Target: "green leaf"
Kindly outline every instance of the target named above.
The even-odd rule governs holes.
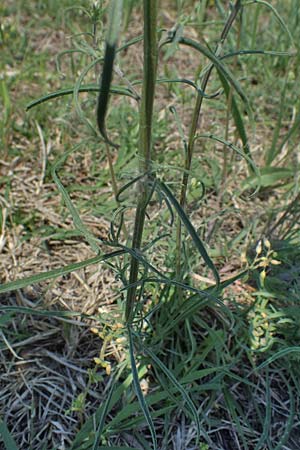
[[[223,64],[220,58],[219,58],[205,46],[194,40],[187,38],[181,38],[179,41],[181,44],[189,46],[200,52],[206,56],[214,65],[218,69],[219,69],[224,76],[236,91],[242,99],[246,105],[249,113],[251,116],[251,109],[247,98],[239,82],[235,78],[232,74],[230,70]]]
[[[300,347],[298,346],[294,346],[296,347],[289,347],[281,350],[276,353],[270,357],[265,361],[257,367],[250,372],[249,376],[257,371],[258,371],[264,368],[272,363],[278,359],[293,353],[300,353]]]
[[[98,243],[98,241],[88,229],[84,224],[81,219],[77,210],[73,204],[70,197],[68,193],[62,184],[57,174],[57,170],[65,161],[68,155],[79,149],[77,148],[82,145],[82,143],[76,146],[67,152],[53,164],[52,171],[52,176],[58,188],[60,193],[63,198],[68,209],[72,217],[74,224],[78,231],[80,231],[95,253],[99,253],[100,249]]]
[[[57,98],[68,95],[74,94],[75,86],[74,87],[61,89],[45,95],[31,102],[26,106],[26,111],[38,105],[51,100]],[[136,95],[132,93],[129,89],[120,87],[110,87],[110,93],[128,96],[136,99]],[[86,84],[78,87],[77,91],[80,93],[87,92],[95,92],[99,93],[100,89],[98,84]]]
[[[135,360],[134,353],[133,338],[132,331],[130,326],[128,326],[129,346],[130,359],[133,378],[133,382],[138,400],[149,428],[152,439],[154,450],[157,450],[157,439],[153,421],[150,414],[149,409],[144,397],[139,381],[138,373]]]
[[[6,125],[7,125],[9,118],[11,114],[11,110],[12,108],[8,89],[6,83],[4,79],[1,79],[0,82],[0,94],[2,98],[4,107],[3,109],[1,108],[4,115],[3,116],[3,124]]]
[[[100,405],[95,413],[84,423],[82,427],[77,434],[71,446],[70,450],[83,450],[83,443],[87,444],[87,449],[91,446],[94,439],[94,430],[95,426],[94,424],[100,421],[100,418],[103,413],[103,410],[106,406],[108,414],[114,406],[119,402],[122,397],[124,393],[129,387],[132,383],[133,379],[133,375],[131,373],[122,384],[115,390],[109,403],[108,407],[104,404]],[[138,370],[138,379],[142,378],[147,372],[147,368],[144,366]]]
[[[99,448],[98,446],[96,450],[141,450],[139,449],[130,447],[118,446],[119,447],[113,446],[100,446]]]
[[[291,169],[278,167],[265,167],[260,170],[260,177],[254,175],[247,178],[242,184],[242,192],[249,189],[255,188],[259,186],[264,188],[268,187],[275,186],[279,183],[286,182],[293,176],[293,172]]]
[[[238,154],[244,159],[245,159],[248,164],[251,168],[251,172],[253,173],[254,172],[257,179],[259,182],[261,177],[258,169],[250,154],[245,151],[241,150],[240,148],[233,144],[217,136],[210,134],[203,134],[205,135],[200,135],[196,136],[196,140],[198,138],[204,138],[211,139],[223,144],[227,147],[234,151]]]
[[[213,262],[210,258],[204,246],[195,229],[188,218],[185,212],[182,208],[179,203],[170,190],[162,181],[156,181],[160,189],[167,197],[170,202],[176,210],[183,224],[186,228],[198,250],[207,265],[211,270],[213,274],[218,288],[220,284],[220,280],[218,272]]]
[[[193,402],[190,398],[187,392],[183,386],[179,383],[173,374],[162,362],[150,349],[143,345],[144,352],[149,355],[152,360],[166,376],[170,381],[178,390],[187,404],[192,414],[197,427],[198,442],[200,440],[200,436],[201,432],[199,417],[197,410]]]
[[[23,288],[29,285],[37,283],[61,276],[72,272],[90,265],[105,261],[111,258],[125,254],[127,252],[124,250],[119,250],[117,251],[103,255],[98,255],[92,258],[76,263],[71,264],[60,268],[44,272],[39,273],[35,275],[24,278],[0,285],[0,293],[12,291]]]
[[[122,0],[112,0],[110,6],[109,25],[105,51],[103,69],[100,84],[100,91],[97,108],[97,122],[100,133],[106,142],[114,147],[118,147],[110,141],[107,135],[105,121],[109,98],[109,92],[113,74],[113,68],[119,32],[122,13]]]
[[[271,10],[279,22],[282,27],[288,35],[293,47],[295,47],[295,44],[293,38],[289,29],[285,23],[283,19],[275,8],[268,2],[264,0],[254,0],[248,3],[249,4],[260,4],[265,6]]]
[[[231,97],[231,106],[232,114],[235,124],[237,130],[240,138],[243,144],[243,149],[245,153],[250,160],[251,161],[247,160],[248,168],[249,166],[250,173],[253,173],[253,165],[255,165],[250,150],[248,139],[245,128],[242,116],[240,113],[237,103],[233,95]],[[221,71],[217,69],[218,74],[224,89],[225,94],[228,100],[230,97],[230,87],[225,77]]]
[[[227,408],[232,418],[232,421],[238,432],[239,437],[240,436],[243,443],[243,449],[248,450],[249,449],[245,435],[243,431],[243,427],[242,427],[240,422],[241,416],[245,422],[245,418],[241,409],[233,396],[230,391],[226,388],[223,390],[225,403],[227,406]],[[259,447],[262,448],[264,447]]]
[[[112,397],[113,392],[115,385],[114,381],[112,379],[112,385],[108,395],[103,405],[100,416],[99,421],[98,427],[96,432],[95,439],[93,445],[92,450],[98,450],[99,448],[100,441],[105,423],[105,420],[107,415],[109,411],[109,408]]]
[[[0,434],[2,437],[2,439],[6,448],[6,450],[18,450],[18,448],[16,444],[14,439],[10,433],[5,423],[6,422],[4,422],[0,420]]]

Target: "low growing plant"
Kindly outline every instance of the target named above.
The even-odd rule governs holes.
[[[274,8],[265,1],[234,2],[226,16],[220,36],[213,49],[204,42],[187,37],[182,23],[178,23],[170,30],[160,29],[158,18],[161,8],[156,0],[143,0],[143,34],[121,44],[121,21],[123,13],[130,28],[129,16],[134,3],[111,0],[109,6],[109,17],[104,49],[97,37],[97,25],[104,15],[102,2],[96,3],[87,11],[92,23],[91,41],[83,41],[74,49],[65,52],[58,58],[78,52],[84,54],[88,61],[73,86],[46,95],[28,105],[29,109],[53,99],[72,95],[77,115],[87,131],[87,138],[54,161],[51,170],[52,177],[74,223],[73,235],[83,237],[96,255],[88,259],[0,286],[0,292],[7,292],[64,275],[92,264],[108,263],[123,284],[121,291],[125,298],[122,306],[123,322],[117,331],[110,325],[109,339],[122,339],[122,351],[126,352],[132,373],[120,384],[118,380],[118,372],[105,358],[104,350],[94,362],[106,370],[110,387],[105,400],[90,419],[83,424],[69,450],[123,448],[110,446],[110,437],[122,429],[129,430],[146,422],[149,432],[146,437],[139,436],[139,443],[146,449],[168,448],[159,439],[154,419],[165,413],[172,430],[171,413],[181,410],[191,423],[193,448],[206,448],[213,443],[208,430],[213,423],[205,416],[222,398],[235,425],[236,435],[245,449],[249,449],[248,435],[255,435],[247,418],[227,384],[235,379],[237,386],[243,383],[250,392],[254,385],[253,377],[242,379],[234,370],[238,356],[246,349],[239,350],[244,318],[237,326],[232,313],[221,299],[224,288],[247,275],[248,269],[223,281],[206,245],[189,217],[187,201],[193,167],[195,146],[206,141],[222,145],[224,153],[229,152],[244,160],[249,177],[245,183],[244,189],[258,190],[260,186],[269,185],[266,181],[267,169],[261,174],[256,165],[250,147],[247,130],[253,116],[250,104],[240,81],[231,70],[226,62],[235,59],[234,68],[240,55],[290,56],[290,52],[267,51],[255,48],[240,50],[239,45],[228,51],[227,42],[237,19],[253,4],[268,5],[286,30],[286,26]],[[88,150],[89,143],[98,143],[105,149],[115,198],[115,210],[107,239],[100,239],[92,233],[82,220],[69,192],[60,179],[60,171],[71,154]],[[154,139],[156,115],[155,111],[156,87],[165,84],[176,84],[192,87],[194,95],[188,132],[174,105],[169,112],[174,119],[173,125],[180,138],[183,156],[180,167],[173,165],[170,178],[165,177],[169,168],[159,163]],[[135,156],[136,164],[130,175],[130,180],[122,187],[118,188],[120,173],[115,174],[114,155],[125,150],[118,145],[119,136],[109,126],[111,98],[115,95],[123,96],[136,104],[139,118],[137,147]],[[159,70],[161,56],[165,50],[169,51],[165,64],[182,46],[191,49],[201,58],[201,64],[190,78],[161,78]],[[205,130],[200,118],[204,101],[213,101],[223,96],[227,110],[227,126],[224,136]],[[132,80],[129,73],[123,73],[116,62],[120,54],[143,41],[143,64],[142,79]],[[255,269],[262,266],[264,275],[270,264],[277,264],[268,241],[264,240],[267,255],[262,257],[260,247],[256,248]],[[188,252],[196,254],[203,270],[202,282],[197,287],[191,282]],[[172,270],[165,270],[167,263],[157,264],[158,252],[169,244],[173,247]],[[85,110],[79,98],[82,93],[97,93],[96,114]],[[162,389],[145,396],[140,381],[147,376],[148,371]],[[115,414],[116,408],[129,384],[133,384],[136,398]],[[266,156],[266,165],[268,169],[286,139],[277,147],[278,140],[275,135],[271,149]],[[161,217],[159,229],[151,239],[153,224],[149,227],[150,217],[154,210]],[[2,422],[0,430],[7,449],[17,448]],[[202,389],[209,394],[201,407],[195,403],[192,395]],[[228,116],[232,117],[237,138],[234,142],[229,141]],[[218,76],[218,89],[210,95],[207,91],[213,73]],[[84,83],[84,79],[97,73],[102,66],[100,83]],[[265,428],[262,437],[256,439],[256,450],[269,440]],[[205,200],[205,186],[196,178],[196,185],[201,193],[197,201]],[[222,186],[226,185],[228,157],[224,157]],[[82,410],[85,400],[84,393],[72,407]],[[204,2],[197,13],[202,18],[210,2]],[[105,333],[95,328],[94,332],[105,340]],[[117,73],[122,85],[112,84]],[[203,340],[199,341],[195,328],[201,330]],[[35,313],[34,309],[22,309],[26,313]],[[143,415],[133,415],[139,408]],[[205,368],[199,368],[204,360],[207,364]],[[266,427],[260,415],[260,426]],[[101,329],[102,320],[96,317]],[[204,59],[209,62],[202,67]]]

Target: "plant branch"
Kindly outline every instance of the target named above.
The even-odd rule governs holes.
[[[151,172],[152,138],[153,105],[154,101],[156,77],[158,44],[157,43],[157,0],[144,0],[144,68],[142,96],[140,112],[139,147],[138,151],[139,163],[139,172],[142,177],[138,183],[138,196],[132,244],[132,248],[139,251],[141,247],[146,211],[149,198],[150,176]],[[134,317],[134,307],[136,299],[136,293],[137,289],[136,282],[138,278],[139,266],[139,261],[132,255],[131,259],[129,281],[129,287],[127,293],[125,313],[125,319],[127,324],[131,323]]]

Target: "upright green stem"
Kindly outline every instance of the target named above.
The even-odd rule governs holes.
[[[194,140],[200,116],[203,100],[203,96],[198,92],[192,118],[192,122],[190,127],[188,143],[185,158],[185,164],[184,168],[185,170],[182,181],[180,196],[180,205],[184,210],[186,207],[186,198],[189,175],[194,149]],[[224,27],[218,44],[215,51],[216,56],[220,56],[224,42],[227,37],[233,23],[241,6],[241,0],[236,0],[235,4],[230,15],[227,20]],[[176,233],[176,275],[177,279],[181,279],[181,254],[182,240],[181,223],[178,219]],[[215,65],[211,64],[205,75],[201,84],[201,90],[205,92],[212,71],[214,66]]]
[[[144,12],[144,66],[142,96],[140,111],[139,146],[138,152],[139,164],[139,172],[143,176],[138,185],[138,196],[132,244],[132,250],[139,251],[141,247],[147,205],[149,201],[152,147],[152,131],[153,109],[155,90],[158,46],[157,39],[157,0],[144,0],[143,4]],[[129,281],[130,286],[127,291],[125,318],[127,324],[131,323],[134,317],[134,311],[137,289],[136,283],[138,279],[139,261],[132,256],[131,259]]]
[[[228,97],[227,102],[226,119],[225,134],[225,140],[228,141],[229,133],[229,125],[230,117],[232,109],[233,93],[233,89],[231,85],[230,85]],[[225,185],[227,176],[228,164],[227,157],[228,154],[227,149],[225,144],[223,150],[223,165],[222,178],[220,192],[221,199],[225,190]],[[236,50],[239,50],[240,46],[241,39],[242,17],[240,13],[240,20],[238,21],[237,40]],[[233,68],[234,74],[237,67],[238,61],[238,57],[237,54],[234,58]]]

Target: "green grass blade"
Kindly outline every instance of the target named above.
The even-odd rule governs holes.
[[[244,159],[245,159],[247,163],[255,174],[257,180],[259,181],[261,176],[259,171],[255,163],[251,157],[244,151],[235,145],[217,136],[210,134],[206,134],[202,135],[196,136],[196,140],[199,136],[199,138],[204,138],[211,139],[218,142],[223,144],[227,147],[234,151],[238,154]]]
[[[74,94],[75,87],[70,87],[72,88],[67,88],[61,89],[45,95],[31,102],[26,106],[26,111],[38,105],[53,99],[68,95]],[[110,93],[114,94],[127,96],[136,99],[136,95],[126,88],[120,87],[110,87]],[[78,87],[77,92],[81,93],[86,92],[99,92],[99,85],[95,84],[86,84]]]
[[[243,145],[243,149],[245,154],[248,158],[246,158],[248,166],[250,173],[254,172],[256,167],[251,154],[249,143],[245,128],[243,119],[241,115],[236,101],[233,95],[230,94],[230,87],[226,79],[221,71],[217,69],[217,72],[221,81],[227,100],[231,97],[231,104],[232,116],[234,120],[236,128]]]
[[[106,142],[116,148],[116,145],[111,142],[107,135],[105,121],[108,106],[109,96],[109,92],[113,74],[113,68],[121,20],[122,12],[122,0],[112,0],[110,7],[109,25],[105,51],[103,68],[100,86],[100,91],[97,108],[97,122],[100,133]]]
[[[279,145],[276,153],[279,154],[280,154],[283,149],[283,148],[288,141],[292,136],[293,134],[298,132],[300,128],[300,114],[298,114],[295,119],[294,123],[284,137]]]
[[[265,412],[265,416],[263,426],[263,430],[259,439],[255,446],[254,450],[259,450],[265,447],[267,447],[269,434],[271,427],[271,415],[272,409],[271,404],[270,385],[269,372],[267,369],[265,377],[264,375],[266,390],[266,396],[265,403],[266,401]]]
[[[68,155],[78,149],[78,147],[82,145],[82,143],[67,152],[53,164],[52,169],[52,175],[53,179],[56,184],[61,195],[72,217],[74,224],[77,229],[85,238],[95,253],[99,253],[100,249],[98,243],[99,242],[88,229],[83,223],[76,208],[74,206],[68,193],[62,184],[57,174],[58,168],[63,165]]]
[[[87,127],[91,132],[93,136],[97,137],[97,132],[94,126],[88,118],[87,118],[82,109],[79,102],[79,90],[82,84],[85,77],[91,69],[95,67],[103,58],[98,58],[94,60],[84,68],[76,81],[75,85],[74,86],[73,97],[76,111],[80,119]],[[103,95],[101,93],[101,85],[99,88],[99,95]]]
[[[61,276],[70,273],[74,271],[88,266],[94,264],[105,261],[116,256],[120,256],[126,253],[126,251],[122,249],[108,254],[102,255],[98,255],[92,258],[76,263],[71,264],[57,269],[55,269],[17,280],[0,285],[0,294],[3,293],[16,290],[21,289],[29,285],[37,283]]]
[[[117,446],[101,446],[99,447],[98,447],[94,450],[140,450],[140,449],[129,447],[119,446],[115,447]]]
[[[58,317],[64,319],[69,319],[73,317],[81,317],[92,318],[92,316],[83,314],[79,312],[63,310],[64,311],[52,311],[30,308],[31,307],[11,306],[0,306],[0,311],[4,312],[4,313],[8,312],[12,316],[18,313],[23,314],[27,314],[40,316],[45,317]]]
[[[249,376],[257,371],[258,371],[264,368],[272,363],[278,359],[279,359],[293,353],[300,353],[300,347],[298,346],[294,346],[296,347],[289,347],[281,350],[277,352],[257,367],[250,372],[248,376]]]
[[[259,177],[256,175],[252,175],[242,182],[241,188],[241,192],[245,192],[243,191],[254,188],[267,188],[265,187],[280,185],[289,182],[287,181],[293,177],[293,170],[289,168],[268,166],[260,169],[260,173]]]
[[[0,434],[2,437],[3,442],[5,446],[6,450],[18,450],[18,448],[16,444],[14,439],[10,433],[5,423],[1,420],[0,421]]]
[[[105,405],[101,404],[98,408],[94,415],[87,420],[77,434],[71,446],[70,450],[80,450],[83,442],[86,442],[87,440],[92,444],[91,437],[94,430],[94,424],[99,421],[102,414],[103,409]],[[133,379],[133,375],[131,373],[120,386],[116,388],[114,392],[107,408],[107,413],[109,413],[114,406],[120,401],[125,391],[129,388],[132,383]],[[147,372],[147,367],[143,366],[138,370],[138,379],[142,378]],[[113,421],[116,419],[112,419],[112,423]]]
[[[94,441],[92,448],[92,450],[98,450],[99,448],[100,441],[105,424],[105,420],[109,411],[109,409],[114,389],[115,386],[113,378],[111,382],[112,384],[109,393],[105,401],[100,415],[99,422]]]
[[[281,51],[262,50],[256,49],[258,50],[242,50],[234,51],[224,55],[220,58],[222,60],[233,57],[237,56],[254,55],[278,56],[294,56],[297,54],[295,50]]]
[[[218,91],[212,94],[206,94],[204,90],[203,90],[193,82],[190,80],[183,78],[172,79],[164,78],[160,78],[162,79],[158,79],[155,81],[159,84],[168,83],[179,83],[186,84],[189,86],[193,87],[201,97],[208,99],[213,99],[219,96],[220,95],[220,91]],[[133,83],[134,85],[137,83]]]
[[[3,117],[1,121],[3,120],[3,125],[7,125],[9,118],[11,114],[12,107],[10,98],[9,93],[9,89],[8,91],[7,85],[4,79],[0,79],[0,96],[2,99],[4,109],[1,108],[3,112]]]
[[[154,450],[157,450],[157,440],[156,433],[151,415],[150,414],[149,409],[144,397],[139,381],[138,373],[135,360],[134,354],[134,350],[132,330],[130,326],[128,326],[129,348],[130,358],[134,385],[136,394],[139,401],[140,406],[142,410],[150,431],[151,436],[153,444]]]
[[[284,375],[280,372],[280,376],[287,389],[287,391],[289,395],[290,405],[288,409],[288,417],[286,423],[285,429],[282,434],[280,439],[274,450],[281,450],[288,439],[290,435],[295,420],[295,416],[297,412],[295,408],[296,400],[297,399],[298,401],[298,396],[295,398],[291,384],[290,380],[287,380]]]
[[[185,155],[187,154],[188,148],[188,143],[187,139],[184,134],[183,127],[182,129],[182,124],[178,116],[178,114],[176,108],[173,106],[170,107],[170,112],[174,115],[175,121],[183,146]]]
[[[247,3],[246,2],[245,6],[248,4],[260,4],[265,6],[272,11],[275,16],[279,22],[282,27],[285,31],[289,37],[290,40],[294,48],[295,46],[294,40],[285,22],[274,6],[273,6],[268,2],[264,0],[254,0]]]
[[[237,428],[238,434],[241,438],[243,443],[243,447],[245,450],[249,450],[249,449],[246,438],[241,426],[240,419],[242,415],[242,413],[230,391],[226,388],[224,390],[224,399],[227,406],[227,408],[232,418],[232,425]],[[264,447],[259,447],[262,448]]]
[[[193,402],[190,398],[187,392],[183,386],[179,383],[173,374],[162,362],[149,348],[143,346],[143,349],[146,353],[165,375],[170,381],[178,390],[181,394],[183,398],[186,402],[193,416],[197,429],[198,442],[200,440],[201,430],[198,412]]]
[[[288,75],[289,70],[287,69],[283,88],[281,93],[281,97],[279,107],[278,116],[275,127],[273,133],[272,143],[265,156],[265,165],[270,166],[277,155],[278,153],[277,147],[277,143],[279,138],[285,111],[286,107],[286,103],[285,101],[287,89]]]
[[[157,184],[160,189],[166,196],[177,212],[182,222],[197,248],[200,254],[207,265],[211,270],[213,274],[216,281],[217,287],[220,285],[220,280],[218,272],[213,262],[209,256],[204,246],[195,229],[188,218],[185,212],[182,208],[177,200],[166,184],[161,181],[157,181]]]
[[[219,69],[244,102],[247,107],[250,115],[251,113],[251,109],[247,97],[238,81],[234,77],[231,72],[222,62],[220,58],[219,58],[205,46],[194,40],[187,38],[181,38],[179,42],[184,45],[190,46],[201,53],[209,59],[213,63],[215,67]]]

